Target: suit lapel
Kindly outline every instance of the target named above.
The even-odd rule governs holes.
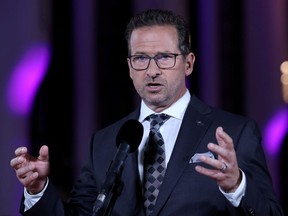
[[[162,184],[160,193],[158,196],[156,204],[153,211],[153,215],[157,215],[162,208],[165,204],[182,173],[185,168],[188,164],[191,157],[195,153],[198,146],[202,138],[210,124],[211,120],[208,115],[211,111],[211,109],[200,101],[193,95],[185,113],[183,120],[172,154],[167,168],[163,184]]]

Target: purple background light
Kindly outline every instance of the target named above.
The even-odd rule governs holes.
[[[272,156],[277,156],[281,148],[282,143],[286,133],[287,133],[288,129],[288,110],[287,108],[283,108],[276,112],[276,113],[267,124],[267,125],[264,131],[264,146],[267,153]]]
[[[15,68],[12,72],[10,78],[8,82],[7,99],[8,104],[11,110],[17,114],[24,116],[30,112],[34,99],[36,93],[42,81],[46,74],[50,59],[50,50],[48,44],[42,43],[44,44],[38,44],[33,46],[26,51],[20,59]]]

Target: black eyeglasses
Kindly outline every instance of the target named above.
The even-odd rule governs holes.
[[[143,54],[128,56],[128,59],[130,59],[130,64],[133,69],[137,71],[145,70],[149,67],[151,59],[153,59],[159,69],[169,69],[174,67],[176,63],[176,57],[183,54],[167,53],[161,53],[151,57],[147,55]]]

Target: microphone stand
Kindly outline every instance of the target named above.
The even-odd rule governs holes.
[[[122,191],[124,183],[123,185],[123,183],[120,179],[120,177],[116,182],[116,184],[109,195],[109,197],[108,199],[106,209],[105,207],[103,216],[110,216],[112,213],[112,211],[117,199],[120,195]]]
[[[120,195],[122,191],[124,184],[122,180],[121,182],[121,177],[123,169],[123,165],[117,172],[112,171],[108,171],[105,182],[104,183],[100,192],[99,193],[97,198],[93,206],[93,211],[92,216],[110,216],[113,208],[117,199]]]

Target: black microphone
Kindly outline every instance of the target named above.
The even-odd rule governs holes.
[[[143,133],[143,127],[141,123],[137,120],[129,120],[123,124],[118,133],[116,139],[116,145],[118,149],[109,167],[106,177],[105,181],[98,195],[93,207],[93,215],[97,215],[97,212],[99,212],[103,205],[107,197],[111,191],[116,182],[117,178],[122,174],[123,166],[124,168],[125,161],[129,153],[132,153],[137,150],[140,143],[142,139]]]

